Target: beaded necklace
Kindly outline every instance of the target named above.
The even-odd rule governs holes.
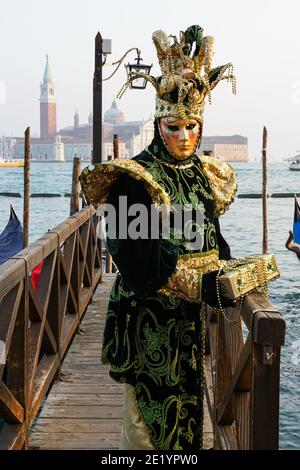
[[[157,161],[162,164],[168,167],[176,169],[186,169],[191,167],[194,165],[194,161],[190,161],[189,163],[185,164],[184,163],[178,164],[166,162],[156,156],[149,150],[149,146],[145,149],[148,154],[149,154]]]

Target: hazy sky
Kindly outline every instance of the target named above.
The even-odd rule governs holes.
[[[25,0],[0,0],[0,135],[21,135],[27,126],[31,126],[32,134],[39,134],[39,87],[45,64],[45,55],[48,54],[56,86],[58,121],[58,128],[73,124],[74,111],[78,109],[81,123],[86,122],[92,106],[92,83],[94,52],[94,37],[99,29],[104,38],[112,38],[112,54],[109,58],[109,62],[116,60],[130,47],[140,47],[145,62],[153,62],[152,74],[159,75],[159,68],[151,38],[153,30],[162,29],[169,34],[175,34],[192,24],[200,24],[204,29],[204,34],[216,36],[216,51],[214,65],[220,65],[231,61],[234,65],[237,78],[237,96],[232,96],[230,86],[225,82],[220,84],[213,93],[212,106],[206,105],[204,135],[221,134],[225,135],[242,134],[249,138],[249,152],[252,159],[260,155],[263,124],[269,130],[269,153],[271,158],[276,159],[291,156],[300,148],[300,37],[299,30],[300,0],[212,0],[208,1],[194,0],[153,0],[149,1],[133,0]],[[149,117],[154,109],[154,90],[149,84],[146,91],[128,91],[118,103],[127,120],[138,120]],[[117,74],[103,85],[103,112],[108,108],[125,80],[125,71],[122,65]],[[102,73],[106,77],[113,69],[107,65]],[[129,59],[134,60],[134,53]]]

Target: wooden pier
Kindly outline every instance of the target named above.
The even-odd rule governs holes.
[[[108,368],[100,362],[101,341],[110,287],[116,274],[102,274],[101,244],[96,233],[98,220],[94,208],[88,207],[72,216],[0,267],[0,340],[6,345],[7,363],[0,365],[0,449],[118,449],[121,429],[123,398],[123,387],[109,378]],[[204,436],[205,448],[224,449],[277,449],[279,444],[279,405],[280,349],[284,342],[285,324],[279,312],[260,294],[254,293],[246,298],[238,321],[229,324],[219,311],[207,308],[206,363],[206,398]],[[31,270],[42,262],[42,271],[37,291],[31,281]],[[225,316],[235,318],[237,313],[234,309],[227,309]]]
[[[102,335],[110,289],[115,275],[111,274],[105,274],[94,296],[93,302],[89,307],[81,325],[80,332],[75,337],[62,366],[61,379],[55,382],[39,415],[30,436],[29,445],[30,449],[118,449],[120,437],[122,419],[123,385],[118,384],[109,377],[108,367],[102,364],[100,358],[102,342]]]
[[[89,306],[80,330],[80,334],[76,335],[63,364],[61,380],[55,382],[49,394],[30,436],[29,449],[118,449],[119,445],[121,429],[124,385],[118,384],[109,377],[107,366],[101,364],[100,353],[102,342],[102,336],[109,294],[115,274],[104,274],[101,283],[94,296],[93,303]],[[205,412],[204,438],[205,448],[213,447],[213,434],[207,406]]]

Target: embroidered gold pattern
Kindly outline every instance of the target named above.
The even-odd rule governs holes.
[[[202,156],[201,160],[204,172],[209,180],[212,194],[215,202],[215,215],[219,216],[225,213],[228,209],[230,205],[234,200],[237,190],[237,176],[235,170],[227,163],[221,161],[214,157]]]
[[[227,265],[224,269],[224,274],[219,277],[220,288],[223,295],[230,298],[235,299],[242,297],[253,290],[259,288],[262,290],[266,297],[268,296],[268,283],[273,280],[277,279],[280,275],[278,267],[274,255],[269,254],[267,255],[255,255],[236,260],[232,263],[227,263]]]
[[[159,293],[167,296],[172,295],[179,298],[182,298],[188,302],[201,303],[202,274],[203,274],[209,271],[218,270],[224,266],[226,262],[218,259],[218,250],[213,249],[207,252],[180,255],[177,263],[176,270],[169,278],[165,286],[159,290]]]

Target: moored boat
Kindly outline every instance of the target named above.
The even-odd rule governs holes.
[[[10,159],[0,159],[0,167],[23,167],[24,165],[24,160]]]
[[[10,205],[10,215],[9,220],[6,226],[0,235],[0,265],[2,264],[17,253],[22,250],[23,246],[23,233],[22,226],[12,205]]]
[[[288,159],[290,163],[289,164],[289,170],[296,171],[300,171],[300,154],[297,154],[295,157]]]

